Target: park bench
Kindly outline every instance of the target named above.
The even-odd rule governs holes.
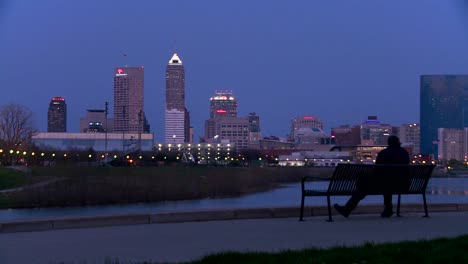
[[[349,196],[356,192],[358,189],[368,195],[382,195],[385,193],[398,194],[397,216],[400,216],[400,202],[402,194],[421,194],[424,202],[425,218],[428,214],[425,191],[435,165],[395,165],[355,164],[341,163],[337,165],[331,178],[324,178],[309,176],[305,176],[301,182],[302,193],[300,215],[300,221],[303,221],[304,202],[305,196],[326,196],[328,207],[328,221],[332,221],[331,204],[330,196]],[[314,184],[308,181],[312,179],[319,180],[329,180],[328,189],[317,190],[306,188]]]

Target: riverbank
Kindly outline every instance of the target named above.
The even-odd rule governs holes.
[[[210,198],[234,197],[246,194],[266,191],[278,187],[281,183],[297,182],[307,175],[328,178],[333,172],[333,168],[281,167],[258,167],[254,168],[234,167],[137,167],[129,168],[101,167],[55,167],[49,168],[39,167],[30,169],[27,176],[31,179],[41,178],[56,179],[50,181],[50,184],[40,186],[26,185],[21,190],[7,193],[0,193],[0,208],[23,208],[46,207],[78,206],[112,204],[139,203]]]

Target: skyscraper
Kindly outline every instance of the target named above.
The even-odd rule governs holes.
[[[237,106],[238,106],[236,98],[234,97],[232,92],[223,92],[215,91],[215,95],[210,98],[210,118],[222,117],[226,116],[231,117],[236,117],[237,115]]]
[[[67,120],[67,113],[65,99],[61,97],[55,97],[51,99],[48,110],[48,127],[47,131],[50,132],[66,132]]]
[[[423,75],[420,79],[420,109],[421,153],[433,155],[434,158],[437,158],[437,144],[439,141],[437,132],[439,128],[450,128],[461,129],[468,126],[468,75]]]
[[[238,107],[237,101],[232,92],[223,92],[215,91],[215,93],[210,99],[210,118],[205,121],[205,131],[204,136],[205,140],[213,138],[216,134],[216,120],[221,118],[232,117],[237,117],[237,105]]]
[[[183,63],[175,52],[168,63],[166,70],[166,100],[165,123],[165,141],[168,143],[182,143],[190,141],[187,137],[190,133],[189,111],[185,107],[185,73]]]
[[[144,109],[144,69],[143,65],[138,67],[120,67],[114,69],[114,132],[124,132],[143,133],[145,124]]]

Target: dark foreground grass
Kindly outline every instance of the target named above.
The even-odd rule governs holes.
[[[261,253],[224,253],[216,255],[208,256],[198,261],[191,263],[198,264],[202,264],[221,263],[225,264],[234,263],[304,263],[312,264],[337,263],[355,263],[359,264],[370,263],[468,263],[468,235],[450,239],[440,239],[424,241],[394,243],[378,244],[368,243],[363,246],[357,247],[340,247],[323,250],[317,249],[310,249],[298,251],[288,251],[275,254]]]
[[[445,263],[449,264],[468,263],[468,234],[454,238],[448,239],[440,239],[393,243],[386,243],[380,244],[368,243],[362,246],[356,247],[338,247],[327,249],[310,249],[295,251],[286,251],[278,253],[240,253],[230,252],[207,256],[198,261],[188,262],[191,264],[221,264],[278,263],[292,263],[299,264],[303,263],[312,264],[332,264],[336,263],[343,264],[388,264],[392,263],[405,264],[426,264]],[[121,260],[117,258],[108,258],[102,261],[106,264],[155,264],[161,262],[145,261],[135,261]],[[86,262],[76,262],[79,263],[88,263]]]
[[[27,181],[27,176],[25,173],[11,169],[7,168],[4,168],[0,167],[0,190],[8,189],[13,188],[24,185]]]

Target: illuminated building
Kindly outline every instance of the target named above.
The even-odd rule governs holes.
[[[189,112],[185,107],[185,73],[183,64],[177,53],[174,53],[168,63],[166,70],[166,98],[165,121],[165,143],[182,143],[190,141],[190,119]]]
[[[145,127],[144,104],[144,66],[139,67],[120,67],[114,69],[114,132],[141,133],[145,131]]]
[[[420,152],[420,125],[417,123],[413,123],[411,124],[404,124],[400,126],[399,133],[400,142],[404,145],[407,146],[411,146],[412,150],[413,150],[411,154],[419,154]]]
[[[308,128],[312,129],[314,128],[318,128],[323,130],[323,123],[321,119],[315,116],[309,116],[298,116],[294,118],[291,122],[291,127],[290,140],[295,140],[297,131],[302,128]]]
[[[237,115],[237,105],[238,107],[237,101],[233,95],[232,92],[221,92],[215,91],[215,95],[210,98],[210,118],[225,117],[236,117]]]
[[[215,137],[218,133],[216,131],[216,120],[221,118],[230,117],[237,117],[237,101],[234,96],[232,92],[223,92],[215,91],[215,95],[210,98],[210,119],[205,121],[205,133],[204,135],[205,139],[211,139]]]
[[[468,75],[422,75],[420,79],[420,109],[421,153],[433,155],[434,159],[438,157],[437,151],[438,151],[437,143],[441,140],[438,136],[437,128],[445,128],[462,129],[468,126]]]
[[[438,146],[438,155],[437,159],[440,160],[448,161],[453,159],[462,162],[466,162],[467,152],[467,144],[468,128],[460,129],[438,128],[438,137],[439,141]]]
[[[61,97],[55,97],[51,99],[48,110],[48,126],[47,131],[50,132],[66,132],[67,122],[67,110],[66,106],[65,99]]]
[[[391,125],[382,123],[378,120],[377,116],[368,116],[368,119],[362,123],[360,127],[360,131],[361,145],[387,145],[387,140],[389,136],[393,133],[393,128]]]

